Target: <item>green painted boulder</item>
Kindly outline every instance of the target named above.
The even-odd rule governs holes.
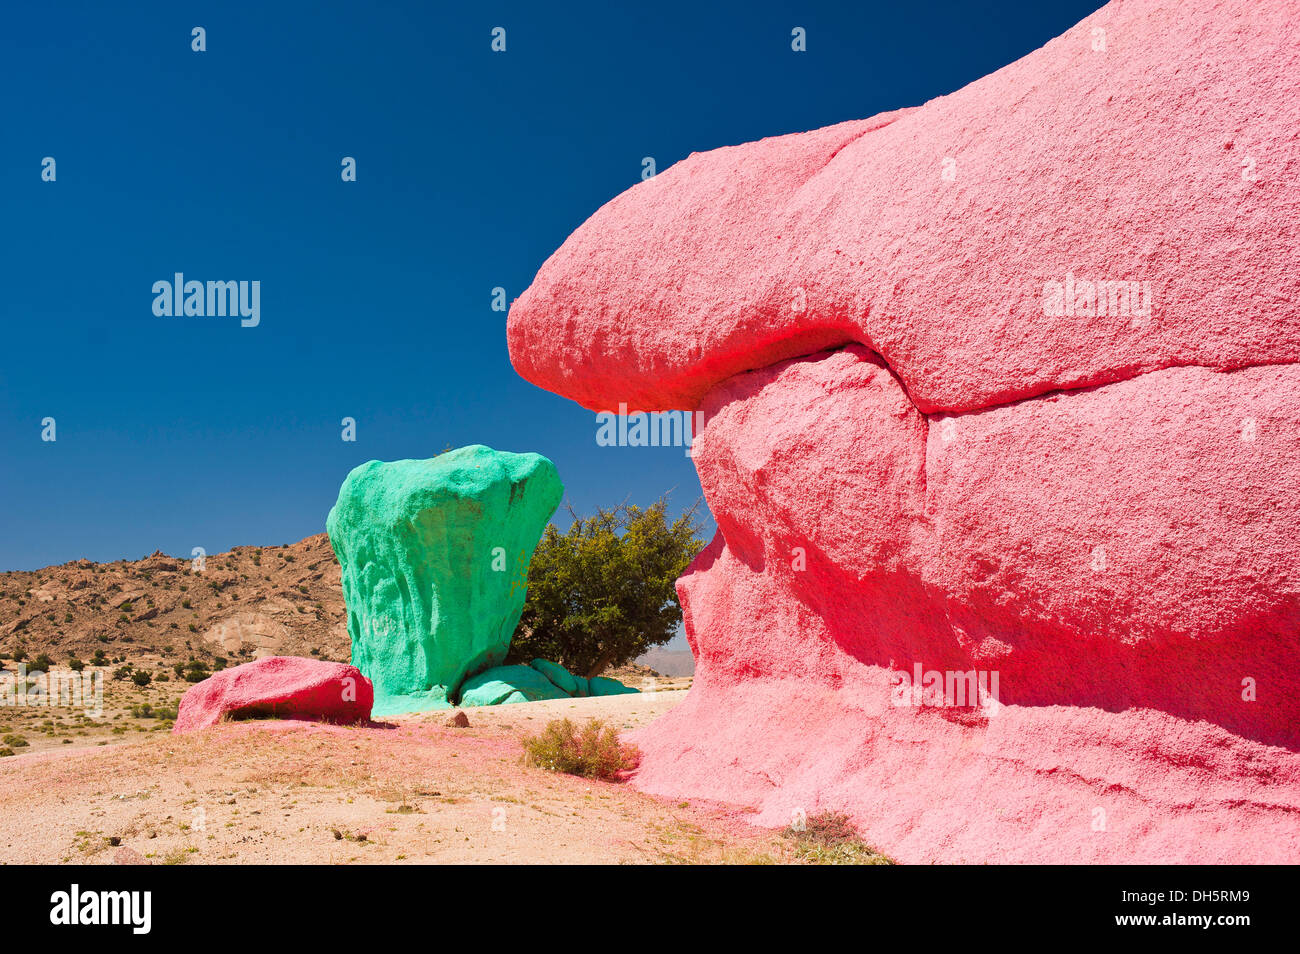
[[[371,461],[354,469],[345,480],[327,520],[327,531],[340,565],[354,665],[375,685],[375,716],[447,707],[467,677],[502,664],[525,602],[528,565],[543,528],[560,502],[564,488],[553,464],[541,455],[500,452],[473,444],[427,460]]]

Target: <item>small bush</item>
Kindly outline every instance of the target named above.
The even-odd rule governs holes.
[[[3,736],[3,741],[5,745],[14,748],[28,747],[29,743],[24,737],[14,734]]]
[[[863,842],[849,817],[838,812],[822,812],[807,818],[803,828],[788,827],[781,834],[793,840],[796,859],[804,863],[834,865],[893,865],[894,861]]]
[[[147,703],[132,707],[131,712],[132,717],[139,719],[176,720],[177,708],[155,707]]]
[[[53,664],[52,660],[47,653],[41,653],[32,660],[27,667],[29,671],[49,672]]]
[[[84,670],[86,665],[85,662],[76,657],[71,657],[68,664],[70,669],[76,672],[80,672]]]
[[[138,687],[147,687],[152,681],[152,676],[147,671],[141,670],[136,670],[131,675],[132,680]]]
[[[579,729],[568,718],[549,722],[540,735],[527,737],[523,741],[527,762],[545,769],[596,779],[612,779],[636,767],[640,759],[640,752],[634,745],[620,743],[617,731],[599,720],[591,719]]]
[[[2,747],[0,750],[0,758],[12,756],[15,754],[12,748],[6,747]]]
[[[196,683],[206,679],[210,674],[208,667],[204,662],[191,658],[182,671],[181,666],[174,667],[178,676],[182,676],[187,682]]]

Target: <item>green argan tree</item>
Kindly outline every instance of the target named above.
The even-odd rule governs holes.
[[[639,657],[649,648],[670,641],[682,619],[674,583],[704,546],[697,517],[699,501],[670,523],[666,516],[666,500],[663,496],[647,508],[625,505],[610,509],[600,508],[592,517],[580,517],[569,507],[572,523],[567,533],[560,533],[553,524],[547,526],[530,562],[526,603],[506,661],[519,663],[542,657],[559,663],[573,672],[590,677]]]

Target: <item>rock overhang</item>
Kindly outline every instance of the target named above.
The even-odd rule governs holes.
[[[511,359],[521,376],[595,410],[695,409],[708,389],[735,374],[853,341],[880,354],[924,413],[960,413],[1058,390],[1094,386],[1181,364],[1227,369],[1300,360],[1300,324],[1294,314],[1300,278],[1289,262],[1300,243],[1300,198],[1288,183],[1300,158],[1277,130],[1289,128],[1300,72],[1300,30],[1285,3],[1259,4],[1244,18],[1224,2],[1198,0],[1173,19],[1156,1],[1109,5],[1034,53],[946,97],[871,119],[695,154],[613,199],[568,238],[511,308],[507,327]],[[1133,308],[1104,306],[1119,285],[1139,287]],[[1052,299],[1068,284],[1080,300],[1056,307]],[[1196,20],[1196,45],[1182,34]]]

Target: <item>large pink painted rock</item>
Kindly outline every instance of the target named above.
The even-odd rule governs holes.
[[[1300,188],[1300,22],[1291,3],[1133,0],[1107,6],[1037,52],[945,98],[875,119],[694,155],[601,208],[544,266],[509,314],[510,356],[524,377],[595,409],[684,407],[702,412],[693,453],[719,533],[679,583],[698,672],[688,701],[640,734],[642,789],[753,805],[761,822],[784,825],[794,811],[848,810],[877,845],[906,861],[1300,861],[1300,466]],[[907,690],[916,672],[946,681],[949,694]],[[963,700],[961,673],[986,686]]]
[[[355,666],[297,657],[271,656],[218,672],[187,690],[181,700],[173,732],[186,732],[211,726],[224,719],[272,718],[311,720],[343,724],[369,721],[374,696],[372,683]]]

